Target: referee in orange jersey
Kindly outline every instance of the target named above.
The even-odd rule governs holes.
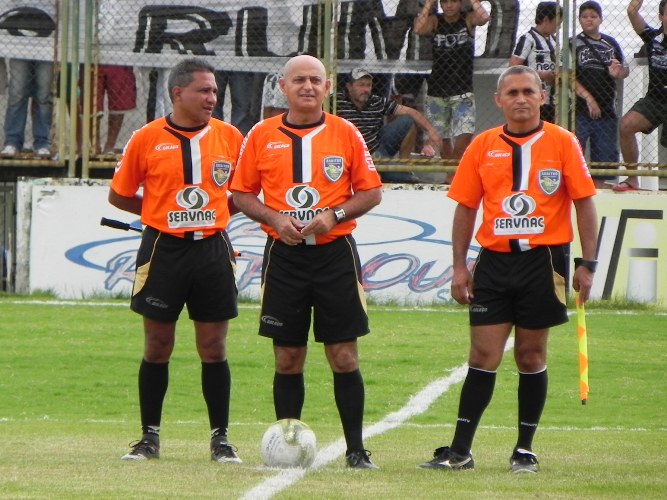
[[[565,279],[567,270],[566,247],[572,240],[571,208],[574,203],[583,259],[576,259],[573,286],[583,301],[589,297],[596,265],[597,216],[593,200],[596,191],[578,142],[571,132],[540,119],[540,106],[546,99],[537,71],[525,66],[512,66],[499,77],[495,100],[505,117],[507,124],[484,132],[474,139],[463,156],[448,194],[458,204],[455,211],[452,236],[453,262],[452,296],[459,304],[468,304],[471,335],[468,372],[461,392],[456,430],[451,445],[436,449],[433,459],[420,466],[424,468],[447,469],[473,469],[471,446],[477,426],[492,396],[498,367],[503,357],[504,347],[513,327],[515,334],[514,357],[519,372],[518,395],[518,438],[510,459],[510,470],[515,473],[538,472],[538,461],[531,444],[547,397],[546,357],[549,328],[567,322]],[[483,216],[476,238],[481,248],[471,274],[467,258],[479,205],[483,205]]]
[[[339,117],[323,112],[322,103],[329,94],[331,84],[320,61],[314,57],[303,55],[290,59],[285,66],[280,86],[288,101],[288,112],[258,123],[246,137],[231,188],[236,206],[250,218],[259,222],[268,236],[264,256],[262,275],[262,306],[259,334],[273,339],[275,366],[273,389],[275,411],[277,419],[300,418],[305,396],[303,373],[312,314],[315,341],[323,343],[326,356],[333,373],[334,393],[347,445],[346,461],[349,467],[360,469],[376,469],[363,445],[362,432],[364,405],[364,383],[359,369],[357,338],[369,332],[365,300],[361,280],[359,259],[352,233],[356,225],[355,219],[369,211],[381,201],[381,182],[361,134],[352,124]],[[257,199],[261,191],[264,200]]]
[[[145,226],[138,254],[131,309],[144,317],[144,350],[139,372],[139,400],[143,435],[122,458],[126,460],[158,459],[160,455],[159,435],[163,402],[168,384],[168,364],[174,347],[176,322],[185,305],[194,324],[197,350],[202,363],[201,374],[202,391],[207,405],[211,431],[210,451],[212,460],[221,463],[241,461],[227,440],[231,380],[226,351],[228,320],[237,316],[237,291],[234,274],[235,264],[234,253],[225,229],[234,209],[229,201],[227,186],[236,164],[243,137],[235,127],[211,117],[216,101],[216,86],[213,67],[203,60],[185,59],[172,68],[167,82],[174,111],[134,132],[116,168],[109,194],[110,204],[139,216]],[[137,194],[141,185],[144,193]]]

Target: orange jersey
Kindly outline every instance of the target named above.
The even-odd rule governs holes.
[[[353,192],[373,189],[381,186],[380,178],[361,134],[349,121],[325,112],[322,120],[315,124],[299,127],[287,123],[282,119],[287,115],[281,115],[262,121],[253,128],[246,137],[230,190],[258,194],[263,191],[263,203],[270,208],[284,214],[290,215],[307,224],[320,212],[336,207],[351,197]],[[356,220],[347,220],[335,226],[327,235],[317,235],[314,243],[319,244],[330,242],[341,236],[350,234],[356,226]],[[279,239],[278,234],[270,226],[262,225],[262,229],[275,239]]]
[[[228,181],[234,173],[243,137],[235,127],[213,118],[206,126],[195,129],[188,129],[175,126],[166,116],[148,124],[133,133],[115,170],[111,188],[121,196],[132,197],[143,184],[142,223],[163,232],[180,237],[203,238],[225,229],[230,217],[227,201]]]
[[[464,153],[447,196],[463,205],[477,210],[483,202],[483,220],[475,237],[482,247],[499,252],[521,251],[543,245],[557,245],[570,242],[573,238],[571,219],[572,200],[590,197],[597,193],[578,142],[573,134],[551,123],[544,122],[535,132],[519,136],[508,133],[504,126],[485,131],[476,137]]]

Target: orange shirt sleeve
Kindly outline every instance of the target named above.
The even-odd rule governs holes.
[[[116,165],[114,175],[111,184],[111,188],[121,196],[130,197],[134,196],[144,181],[147,170],[147,165],[145,152],[144,137],[146,133],[146,126],[133,133],[126,147],[123,155]]]

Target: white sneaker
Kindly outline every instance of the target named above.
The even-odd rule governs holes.
[[[12,145],[6,145],[0,153],[1,156],[16,156],[18,153],[17,147]]]
[[[42,148],[37,149],[36,154],[39,156],[43,156],[47,157],[51,155],[51,153],[50,149],[46,147],[42,147]]]

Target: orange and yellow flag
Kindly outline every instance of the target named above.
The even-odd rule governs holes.
[[[589,382],[588,377],[589,369],[587,346],[587,329],[586,324],[584,303],[580,301],[578,295],[576,299],[577,321],[578,344],[579,362],[579,378],[580,394],[582,405],[586,404],[588,398],[589,386]]]

